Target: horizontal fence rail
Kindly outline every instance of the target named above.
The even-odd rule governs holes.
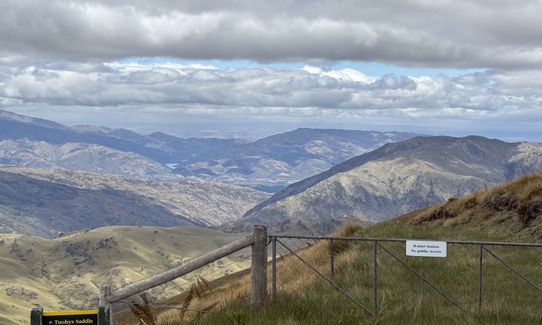
[[[271,240],[275,237],[280,239],[280,238],[316,240],[328,240],[349,241],[392,242],[401,242],[421,240],[422,241],[443,241],[448,244],[469,245],[501,246],[510,247],[542,247],[542,243],[533,243],[511,242],[478,241],[466,240],[458,240],[436,239],[394,238],[361,237],[352,237],[330,236],[307,236],[285,235],[268,235]]]
[[[268,239],[267,234],[267,228],[263,226],[255,226],[252,234],[200,256],[169,270],[154,275],[131,284],[112,292],[110,285],[101,285],[99,295],[99,307],[105,309],[110,319],[110,324],[113,324],[113,314],[111,307],[113,303],[121,302],[124,299],[132,297],[145,291],[164,284],[201,268],[209,264],[236,252],[248,247],[252,247],[251,260],[251,290],[250,301],[252,305],[259,306],[264,303],[267,292],[267,251],[266,247]]]
[[[236,241],[193,259],[186,263],[182,264],[177,267],[134,283],[111,293],[107,299],[108,303],[114,303],[121,300],[155,287],[176,279],[202,267],[219,259],[254,244],[254,237],[251,235]]]

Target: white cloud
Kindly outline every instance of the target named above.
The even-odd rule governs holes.
[[[434,78],[387,75],[381,77],[369,76],[359,71],[350,69],[332,70],[310,67],[297,70],[266,68],[234,68],[224,69],[186,66],[172,63],[143,65],[114,62],[102,65],[47,65],[0,69],[0,106],[11,108],[30,106],[42,106],[50,109],[75,106],[100,108],[105,112],[128,107],[134,111],[157,111],[219,117],[226,114],[256,118],[281,114],[281,119],[306,117],[323,118],[347,116],[362,119],[380,114],[379,121],[409,119],[413,120],[426,118],[439,119],[476,120],[482,118],[528,121],[541,116],[542,88],[540,72],[527,70],[498,72],[479,72],[451,78],[442,75]]]

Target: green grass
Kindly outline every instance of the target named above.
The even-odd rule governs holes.
[[[378,295],[379,313],[373,316],[368,315],[321,279],[299,290],[281,292],[276,301],[271,301],[259,310],[252,309],[242,298],[228,305],[221,310],[192,323],[197,324],[538,324],[542,323],[542,297],[488,254],[484,254],[484,291],[482,312],[478,313],[477,303],[478,285],[478,246],[448,246],[448,258],[405,257],[403,244],[393,243],[381,243],[387,248],[457,301],[463,311],[448,302],[381,249],[378,253],[379,291]],[[337,259],[345,259],[348,263],[338,263],[340,267],[333,280],[372,311],[373,307],[373,280],[372,243],[351,244]],[[538,283],[542,283],[542,275],[539,271],[542,260],[542,249],[496,248],[490,249],[508,261]],[[303,277],[311,271],[299,262],[293,271]],[[384,231],[380,226],[366,231],[366,235],[375,235]],[[278,282],[280,288],[283,275],[293,270],[278,269]],[[451,239],[456,227],[442,234]],[[327,273],[325,265],[316,265],[321,271]]]

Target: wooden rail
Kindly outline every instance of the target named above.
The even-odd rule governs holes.
[[[196,270],[206,265],[229,255],[249,246],[252,246],[251,267],[251,298],[250,300],[253,305],[260,306],[265,302],[267,294],[267,229],[263,226],[254,226],[253,233],[241,239],[221,247],[217,249],[193,259],[170,270],[157,274],[131,284],[112,292],[107,285],[103,285],[100,289],[99,306],[104,307],[112,314],[109,310],[112,304],[147,290],[166,283]]]

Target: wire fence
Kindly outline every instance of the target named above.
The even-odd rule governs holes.
[[[309,288],[316,286],[320,301],[336,302],[338,297],[345,302],[337,307],[337,312],[356,312],[361,316],[380,316],[384,313],[402,315],[421,311],[430,314],[444,314],[448,317],[476,314],[494,310],[505,310],[539,314],[542,304],[542,244],[469,241],[447,241],[447,258],[413,257],[406,254],[406,239],[392,238],[281,236],[268,236],[267,248],[269,257],[268,288],[273,301],[292,294],[305,299],[310,295]],[[150,309],[160,322],[174,324],[176,320],[197,318],[218,305],[220,301],[232,301],[249,293],[250,281],[241,277],[248,277],[251,257],[250,247],[228,255],[203,267],[182,282],[176,280],[152,289],[140,305]],[[141,317],[125,309],[129,306],[134,306],[134,300],[130,297],[115,304],[116,309],[125,311],[116,314],[115,324],[124,325],[141,324]],[[200,302],[191,302],[186,298],[198,291],[209,292],[220,286],[222,291],[213,293]],[[193,287],[202,282],[204,286],[194,292]],[[242,286],[237,288],[230,286],[235,283]]]
[[[405,239],[387,238],[284,236],[270,236],[270,244],[272,248],[271,294],[274,300],[311,284],[321,286],[318,292],[324,289],[342,297],[362,314],[374,316],[389,311],[410,313],[419,308],[431,314],[446,311],[447,315],[471,313],[475,314],[492,310],[516,310],[531,311],[540,310],[542,302],[542,244],[534,243],[512,243],[465,241],[447,241],[447,258],[415,257],[405,255]]]

